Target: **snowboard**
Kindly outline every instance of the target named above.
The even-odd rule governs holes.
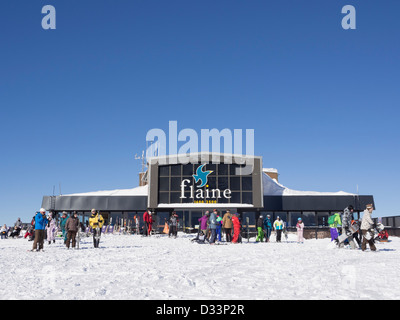
[[[98,227],[96,227],[96,236],[95,234],[96,247],[98,247],[100,240],[101,235],[100,232],[100,228]]]
[[[350,226],[349,229],[351,233],[351,235],[347,235],[346,233],[342,233],[336,240],[338,244],[342,243],[348,238],[358,231],[359,229],[359,228],[358,224],[354,224]]]

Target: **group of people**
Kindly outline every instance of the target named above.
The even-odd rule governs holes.
[[[19,217],[15,223],[13,228],[8,228],[6,224],[3,225],[0,229],[0,235],[1,239],[6,239],[9,237],[14,238],[19,236],[22,228],[22,223],[20,218]]]
[[[222,216],[220,212],[216,208],[212,212],[206,211],[204,215],[200,218],[198,220],[200,224],[199,227],[199,233],[201,232],[208,240],[208,242],[212,245],[216,243],[216,240],[221,241],[222,239],[222,230],[225,234],[225,238],[226,242],[237,243],[241,241],[240,232],[241,228],[241,224],[238,213],[231,214],[229,210]]]
[[[32,230],[28,230],[26,234],[33,233],[33,241],[32,251],[43,251],[45,237],[45,233],[47,230],[47,238],[48,244],[55,243],[55,236],[58,229],[56,220],[52,213],[46,216],[46,210],[42,207],[39,212],[34,217],[31,223]],[[81,225],[76,211],[73,211],[70,217],[67,217],[67,213],[63,212],[60,222],[60,226],[64,243],[64,244],[68,250],[72,243],[72,248],[76,248],[77,240],[77,233],[80,231]],[[89,223],[93,230],[93,239],[94,247],[98,249],[101,233],[101,229],[104,223],[103,217],[94,209],[91,210],[92,215],[89,219]]]
[[[271,216],[267,215],[264,219],[262,213],[257,220],[256,225],[257,229],[257,233],[256,242],[263,242],[264,240],[269,243],[272,231],[276,231],[276,242],[281,242],[282,238],[282,234],[286,228],[285,223],[278,215],[276,219],[272,224]],[[304,223],[300,216],[297,221],[296,227],[297,233],[297,243],[304,243],[303,231],[304,229]]]
[[[367,249],[367,245],[369,246],[371,251],[376,251],[376,247],[374,241],[374,237],[376,226],[371,217],[374,209],[372,204],[368,204],[360,221],[355,220],[353,215],[354,209],[352,205],[350,205],[344,209],[342,219],[340,213],[336,213],[329,218],[328,222],[330,227],[331,241],[338,241],[340,235],[344,233],[347,237],[346,241],[352,250],[357,248],[355,242],[355,240],[363,252]],[[338,244],[340,248],[344,247],[345,242],[339,242]],[[388,236],[387,232],[382,232],[382,236],[387,238]]]

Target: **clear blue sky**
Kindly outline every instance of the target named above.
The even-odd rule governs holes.
[[[0,1],[0,177],[0,223],[12,224],[18,216],[27,222],[40,207],[43,195],[52,195],[54,184],[58,195],[60,182],[63,194],[137,186],[140,163],[133,156],[144,149],[146,133],[151,128],[168,129],[168,120],[177,120],[179,128],[255,129],[255,154],[263,156],[264,166],[279,169],[281,183],[291,188],[302,190],[355,192],[358,183],[360,194],[374,194],[377,216],[399,215],[398,202],[400,173],[399,164],[400,41],[399,1],[321,0],[292,1],[184,0],[30,1]],[[357,30],[341,29],[341,8],[349,3],[357,9]],[[57,29],[44,31],[41,26],[41,9],[46,3],[56,7]],[[200,111],[203,118],[201,125],[196,119]]]

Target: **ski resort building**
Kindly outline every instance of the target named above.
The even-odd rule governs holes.
[[[88,221],[92,207],[98,209],[106,220],[106,224],[132,220],[136,214],[142,215],[148,208],[155,213],[156,225],[161,228],[172,211],[176,211],[180,220],[180,227],[185,231],[191,232],[198,224],[198,220],[206,210],[218,209],[223,212],[228,209],[233,213],[237,212],[241,215],[243,223],[255,228],[255,222],[260,214],[270,215],[273,220],[278,216],[284,220],[289,228],[294,226],[300,216],[311,233],[318,237],[321,232],[328,227],[327,220],[331,213],[341,211],[349,205],[353,205],[356,220],[369,202],[374,204],[373,195],[358,195],[341,191],[335,192],[317,192],[292,190],[278,183],[278,170],[263,168],[262,157],[211,153],[198,153],[187,155],[156,157],[148,160],[146,173],[140,174],[140,186],[130,189],[121,189],[43,197],[42,206],[47,210],[57,212],[68,211],[77,211],[83,222]]]

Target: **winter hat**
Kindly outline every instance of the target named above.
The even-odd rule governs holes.
[[[263,218],[263,215],[260,215],[259,218]]]
[[[40,211],[41,213],[45,213],[47,211],[43,208],[41,208]]]
[[[298,221],[301,221],[303,219],[300,217],[299,216]]]
[[[373,208],[373,205],[371,204],[367,204],[366,208],[369,209]]]

